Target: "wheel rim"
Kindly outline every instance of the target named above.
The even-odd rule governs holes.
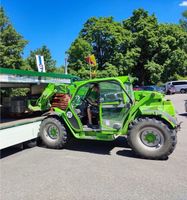
[[[59,130],[56,125],[49,123],[51,124],[46,125],[45,129],[44,130],[45,135],[49,138],[53,140],[57,139],[59,135]]]
[[[185,90],[183,89],[181,89],[181,93],[185,93]]]
[[[159,148],[163,145],[164,141],[164,138],[162,134],[159,130],[152,128],[148,128],[150,129],[146,129],[141,132],[140,135],[141,142],[146,146],[150,148]]]

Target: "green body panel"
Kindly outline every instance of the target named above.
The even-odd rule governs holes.
[[[173,103],[169,100],[165,100],[164,95],[160,93],[156,92],[135,91],[135,101],[137,98],[138,102],[142,101],[146,98],[148,98],[143,104],[139,106],[139,111],[139,115],[144,116],[153,116],[158,117],[166,121],[174,128],[178,125],[177,122],[175,115],[176,115],[175,110]],[[139,105],[139,103],[137,104]]]
[[[38,109],[42,110],[49,109],[50,105],[49,100],[57,91],[61,93],[65,93],[69,92],[72,97],[65,112],[58,108],[55,108],[54,111],[59,117],[61,117],[75,138],[82,139],[107,140],[105,141],[113,140],[120,135],[124,135],[128,133],[129,124],[137,118],[146,116],[158,118],[166,122],[174,129],[178,126],[175,116],[175,110],[173,105],[171,101],[165,100],[164,95],[160,93],[156,92],[140,91],[133,91],[132,88],[129,77],[127,76],[121,77],[105,78],[99,79],[95,79],[84,81],[78,81],[68,86],[64,84],[60,86],[53,84],[49,84],[41,96],[38,100],[35,106],[30,106],[30,109],[36,110]],[[85,94],[86,88],[79,90],[83,85],[94,83],[99,83],[104,82],[115,81],[120,85],[123,92],[123,100],[125,103],[124,108],[124,113],[119,113],[123,115],[122,117],[122,125],[119,129],[115,129],[111,127],[105,127],[104,125],[99,129],[91,129],[90,131],[86,131],[74,108],[73,109],[72,103],[78,91],[79,91],[79,94]],[[118,106],[120,102],[101,102],[99,105],[99,118],[100,124],[103,124],[103,106]],[[147,136],[147,141],[155,139],[150,135]],[[76,126],[71,122],[72,118],[77,125]],[[68,117],[69,114],[73,116]]]
[[[165,100],[164,95],[160,93],[156,92],[142,91],[136,91],[134,92],[135,100],[139,102],[140,100],[146,98],[144,97],[149,97],[149,99],[140,107],[141,111],[146,110],[162,110],[163,112],[167,112],[169,114],[174,117],[175,115],[175,109],[171,101],[169,100]]]

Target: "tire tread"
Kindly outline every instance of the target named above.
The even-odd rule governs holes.
[[[127,140],[129,145],[135,153],[139,155],[141,158],[152,159],[159,159],[163,160],[168,158],[168,157],[174,150],[176,146],[177,142],[177,135],[176,130],[172,129],[169,128],[163,121],[159,120],[158,120],[154,118],[144,117],[146,118],[138,118],[133,121],[129,126],[129,130],[127,136]],[[150,156],[150,157],[145,156],[139,153],[133,145],[131,140],[130,135],[134,129],[138,124],[144,122],[148,122],[153,122],[159,125],[160,126],[164,127],[168,132],[170,135],[171,140],[172,138],[172,145],[171,145],[169,150],[163,155],[160,157],[156,157],[154,158]]]
[[[47,148],[60,149],[65,148],[63,147],[67,144],[68,140],[68,136],[65,126],[63,124],[58,118],[54,117],[48,117],[46,118],[41,122],[39,130],[39,136],[42,140],[42,141],[46,146]],[[56,142],[55,145],[51,145],[51,144],[46,142],[44,137],[42,133],[43,131],[43,129],[45,125],[45,123],[47,123],[48,122],[53,123],[57,125],[57,127],[61,130],[59,131],[63,132],[63,137],[61,134],[61,139]]]

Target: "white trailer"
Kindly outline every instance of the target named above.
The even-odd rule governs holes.
[[[31,140],[36,139],[38,136],[39,128],[41,121],[44,117],[35,117],[35,118],[20,120],[16,120],[12,122],[9,122],[1,123],[0,132],[0,150],[11,146],[15,145]]]

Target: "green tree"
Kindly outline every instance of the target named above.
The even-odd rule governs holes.
[[[81,77],[82,78],[88,78],[90,73],[88,64],[86,63],[85,58],[92,53],[93,49],[91,45],[85,40],[81,38],[77,38],[72,44],[68,51],[67,52],[69,56],[68,59],[68,69],[70,74],[77,75]]]
[[[105,18],[105,17],[96,18],[94,17],[87,20],[77,39],[72,44],[68,51],[69,57],[69,66],[70,72],[84,78],[89,78],[89,67],[85,62],[85,57],[91,54],[95,54],[98,64],[97,69],[97,77],[125,75],[129,74],[133,77],[137,77],[138,79],[137,83],[142,84],[155,84],[159,82],[163,82],[180,77],[185,77],[187,73],[187,33],[180,25],[174,24],[159,24],[155,15],[151,15],[146,11],[142,9],[139,9],[134,11],[132,16],[121,23],[114,21],[112,17]]]
[[[169,80],[175,79],[176,75],[182,76],[186,76],[187,74],[187,32],[184,31],[179,25],[171,24],[161,24],[159,27],[159,36],[160,34],[159,41],[159,50],[158,52],[155,56],[155,60],[160,63],[163,67],[163,72],[161,76],[161,81],[165,82]]]
[[[187,31],[187,10],[186,10],[182,13],[182,17],[179,22],[180,22],[181,27],[186,31]]]
[[[120,51],[124,52],[127,51],[128,45],[130,38],[130,32],[124,29],[120,23],[114,21],[112,17],[107,17],[109,18],[104,17],[96,18],[94,17],[87,20],[83,28],[80,32],[79,36],[72,44],[68,51],[69,57],[68,61],[69,63],[68,69],[69,68],[71,73],[75,73],[72,71],[75,71],[77,75],[84,77],[84,78],[89,77],[89,66],[85,62],[85,58],[90,54],[94,54],[96,58],[98,64],[97,69],[98,67],[97,76],[101,77],[102,75],[105,76],[105,70],[111,68],[113,65],[111,72],[115,74],[110,74],[110,76],[114,76],[118,75],[120,71],[123,71],[124,67],[124,63],[123,55]]]
[[[95,75],[99,78],[114,77],[118,76],[119,75],[117,69],[116,71],[116,66],[113,66],[113,65],[109,63],[105,63],[105,69],[103,70],[99,70],[95,73],[98,73]]]
[[[123,21],[123,24],[124,28],[131,31],[133,40],[132,41],[130,45],[130,47],[125,55],[125,61],[129,71],[132,75],[138,77],[139,80],[139,84],[148,84],[157,82],[159,80],[163,70],[163,66],[158,63],[155,59],[155,55],[158,51],[159,47],[159,26],[156,18],[155,15],[151,15],[146,11],[142,9],[138,9],[133,12],[133,16],[128,19]]]
[[[130,32],[124,29],[123,28],[121,24],[121,23],[113,21],[113,17],[103,17],[97,18],[93,17],[93,18],[88,19],[80,33],[80,37],[86,40],[92,46],[94,55],[96,56],[98,64],[100,70],[105,69],[105,63],[109,63],[116,66],[116,62],[118,57],[118,52],[125,51],[127,50],[130,34]]]
[[[186,76],[187,70],[187,53],[187,35],[185,31],[178,25],[174,24],[158,24],[156,17],[153,15],[149,15],[148,12],[142,9],[138,9],[133,12],[133,16],[123,22],[124,27],[132,32],[132,37],[133,39],[130,47],[125,55],[125,60],[126,64],[129,68],[129,73],[139,78],[139,84],[155,84],[161,81],[165,82],[165,81],[174,79],[177,74],[181,76]]]
[[[61,67],[56,67],[54,71],[52,72],[59,74],[64,74],[65,73],[65,69],[64,66],[59,66]]]
[[[47,72],[51,72],[55,71],[56,67],[56,61],[52,59],[51,53],[49,49],[48,50],[47,46],[43,45],[42,47],[30,52],[30,54],[28,58],[27,57],[26,62],[31,69],[35,71],[38,71],[36,63],[36,55],[40,55],[44,56],[44,60],[46,69]]]
[[[23,62],[22,56],[23,50],[23,49],[27,43],[27,41],[23,39],[23,37],[18,33],[16,31],[9,20],[5,14],[3,7],[0,7],[0,67],[11,68],[18,69],[22,66]]]

